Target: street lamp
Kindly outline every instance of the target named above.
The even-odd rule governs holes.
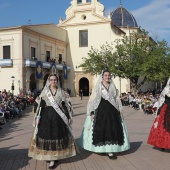
[[[20,93],[20,85],[21,81],[19,80],[18,79],[19,91],[19,95]]]
[[[12,94],[14,94],[14,83],[15,77],[13,76],[11,77],[12,81],[12,87],[11,85]]]

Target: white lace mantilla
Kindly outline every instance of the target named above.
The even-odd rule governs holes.
[[[87,109],[87,115],[91,115],[90,114],[92,111],[95,112],[95,109],[96,111],[100,103],[102,97],[106,100],[108,100],[115,108],[121,112],[122,112],[122,105],[120,100],[118,96],[118,91],[115,87],[114,84],[110,84],[110,86],[108,92],[104,86],[103,86],[101,82],[99,84],[98,83],[92,93],[88,102]]]
[[[108,100],[118,111],[119,109],[119,104],[117,100],[116,101],[116,97],[113,97],[106,89],[102,84],[102,97],[106,100]]]

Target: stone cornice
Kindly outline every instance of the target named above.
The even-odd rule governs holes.
[[[93,21],[95,22],[81,23],[68,24],[58,25],[58,26],[62,28],[69,27],[81,26],[88,25],[92,25],[105,24],[110,23],[110,21]]]
[[[57,45],[63,46],[66,47],[68,43],[54,38],[43,34],[37,32],[29,29],[27,28],[23,28],[23,33],[31,34],[32,35],[39,38],[50,41],[56,44]]]
[[[90,8],[86,9],[79,9],[73,10],[73,15],[67,19],[62,22],[63,23],[58,24],[59,28],[60,27],[67,25],[70,25],[65,23],[67,23],[73,19],[74,17],[75,19],[75,13],[81,13],[85,14],[87,12],[91,12],[92,14],[92,15],[105,21],[111,22],[111,19],[109,19],[105,17],[100,15],[95,12],[97,10],[94,8]],[[100,21],[94,21],[97,22],[102,22]]]

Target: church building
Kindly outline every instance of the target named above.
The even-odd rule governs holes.
[[[14,94],[18,94],[21,91],[27,91],[29,88],[32,92],[35,89],[41,90],[45,83],[51,70],[55,70],[59,76],[60,84],[63,88],[67,88],[71,89],[71,96],[75,96],[79,95],[80,90],[83,90],[83,95],[87,97],[96,83],[97,77],[90,74],[85,74],[82,68],[79,66],[87,55],[91,47],[99,49],[102,44],[109,43],[113,43],[117,39],[121,39],[124,35],[128,35],[133,31],[139,32],[140,30],[134,17],[130,12],[123,8],[121,2],[118,8],[106,15],[104,13],[104,5],[99,2],[99,0],[72,0],[70,5],[66,11],[66,18],[64,19],[60,18],[58,25],[52,24],[27,25],[12,27],[0,28],[0,78],[1,76],[0,90],[6,89],[7,90],[12,90]],[[127,79],[121,79],[117,77],[113,80],[120,93],[130,91],[130,81]],[[150,83],[148,88],[154,89],[154,84]],[[145,85],[142,90],[146,90]]]

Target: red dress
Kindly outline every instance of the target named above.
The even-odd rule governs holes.
[[[155,119],[150,132],[147,143],[159,148],[161,148],[170,149],[170,97],[166,96],[165,97],[165,101],[164,103],[158,112],[158,116]]]

